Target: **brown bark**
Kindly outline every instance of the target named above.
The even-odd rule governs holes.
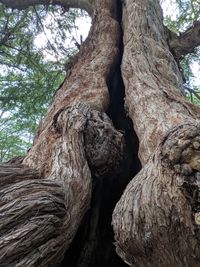
[[[132,151],[137,145],[130,145],[130,139],[127,135],[130,125],[125,117],[123,106],[123,87],[121,83],[119,70],[113,69],[120,64],[120,24],[119,11],[117,5],[122,7],[123,44],[122,75],[125,87],[125,104],[127,112],[131,119],[139,139],[139,155],[144,169],[129,183],[115,209],[113,215],[113,226],[115,234],[117,252],[125,262],[133,266],[198,266],[200,253],[199,232],[199,180],[200,162],[199,109],[186,101],[181,94],[182,80],[177,64],[168,46],[167,40],[168,36],[162,22],[161,9],[158,0],[128,0],[120,2],[108,0],[94,0],[93,5],[93,24],[87,39],[83,45],[69,76],[57,92],[46,116],[39,126],[33,147],[23,161],[23,166],[15,167],[2,167],[2,191],[3,196],[2,209],[2,239],[0,265],[11,266],[57,266],[62,260],[65,250],[69,249],[66,255],[66,266],[87,267],[98,266],[97,259],[107,267],[123,267],[123,263],[118,260],[111,262],[113,254],[111,230],[107,231],[115,204],[120,197],[125,186],[136,172],[133,166],[133,156],[127,167],[126,160],[130,160]],[[114,174],[122,158],[123,142],[122,134],[116,130],[105,113],[107,111],[118,128],[125,129],[125,137],[128,144],[124,150],[125,158],[121,166],[121,175]],[[16,2],[10,0],[1,2],[13,6]],[[35,1],[23,1],[23,9],[26,3],[32,5]],[[110,218],[106,223],[102,222],[105,216]],[[121,98],[115,106],[113,99]],[[101,254],[97,254],[98,250],[106,250]],[[74,3],[82,3],[87,1],[74,1]],[[6,175],[5,168],[10,169]],[[105,233],[111,236],[105,237]]]
[[[131,266],[199,266],[200,247],[199,242],[199,157],[200,153],[199,136],[200,125],[199,120],[200,109],[186,101],[181,94],[182,80],[176,62],[170,52],[166,41],[167,37],[162,22],[162,14],[158,1],[136,0],[127,0],[123,12],[124,42],[124,51],[122,65],[122,72],[125,85],[126,97],[126,106],[129,114],[133,121],[136,132],[139,138],[140,144],[139,154],[143,164],[143,168],[127,187],[116,207],[113,214],[113,224],[116,240],[117,253]]]
[[[116,169],[122,157],[123,141],[122,134],[115,130],[111,122],[105,113],[109,103],[109,94],[106,81],[111,73],[118,54],[118,47],[120,32],[118,23],[115,19],[116,15],[116,5],[110,1],[97,0],[94,4],[93,24],[88,38],[82,47],[76,63],[71,71],[71,75],[56,94],[53,102],[45,118],[40,125],[33,147],[29,152],[27,157],[23,160],[23,164],[29,168],[37,170],[41,178],[37,181],[33,178],[20,182],[16,178],[3,189],[8,197],[6,203],[2,206],[5,216],[2,217],[2,241],[0,265],[9,266],[56,266],[62,261],[64,253],[71,243],[84,215],[89,208],[90,202],[92,185],[91,172],[96,179]],[[12,232],[6,225],[16,218],[16,214],[20,208],[19,217],[21,218],[12,224]],[[14,169],[11,177],[19,177]],[[16,204],[20,195],[20,207]],[[7,5],[14,3],[10,0]],[[11,192],[16,189],[16,194]]]
[[[54,266],[53,263],[58,263],[60,258],[64,254],[65,250],[63,246],[65,242],[65,238],[62,234],[62,226],[67,212],[65,206],[63,189],[57,182],[41,179],[37,171],[32,170],[22,166],[13,166],[0,166],[1,197],[0,214],[1,212],[0,225],[1,225],[0,230],[1,237],[0,246],[0,266]]]
[[[52,152],[53,156],[53,160],[51,172],[44,180],[38,172],[21,165],[4,165],[0,167],[1,201],[1,237],[0,247],[1,251],[0,262],[2,266],[56,266],[62,261],[65,251],[69,246],[85,213],[89,207],[91,190],[91,176],[88,163],[94,175],[98,177],[103,174],[113,171],[117,168],[122,154],[123,145],[122,134],[116,131],[113,127],[111,122],[105,114],[91,109],[84,104],[79,104],[58,113],[54,119],[52,126],[57,137],[57,142]]]
[[[174,34],[170,34],[169,40],[169,44],[170,48],[171,49],[176,60],[180,60],[182,58],[186,55],[195,51],[195,48],[199,46],[200,44],[200,21],[196,21],[191,27],[184,32],[179,35]]]
[[[199,133],[200,127],[199,123],[193,124],[188,123],[174,128],[166,134],[163,140],[151,158],[135,178],[129,184],[115,209],[113,217],[113,221],[116,240],[117,253],[131,266],[199,266],[200,255],[199,234],[200,225],[199,218],[199,194],[200,178],[198,169],[200,160],[199,150],[200,138]]]
[[[42,173],[49,174],[51,166],[47,166],[51,163],[51,153],[52,148],[57,141],[53,134],[51,134],[51,125],[54,115],[64,107],[72,106],[80,102],[86,103],[94,109],[105,112],[109,104],[109,93],[107,85],[107,80],[113,69],[119,52],[118,48],[120,33],[119,25],[115,18],[116,6],[108,1],[99,1],[101,0],[95,2],[95,12],[93,18],[93,23],[88,37],[82,47],[76,63],[72,69],[69,77],[64,83],[55,96],[52,104],[49,108],[47,115],[40,124],[33,147],[26,158],[24,163],[34,168],[40,169]]]
[[[58,5],[62,6],[66,8],[72,7],[73,8],[78,8],[85,9],[91,16],[93,12],[93,0],[16,0],[1,0],[0,2],[4,4],[9,7],[19,9],[19,10],[24,9],[30,6],[34,6],[39,4],[44,5],[50,5],[48,4],[54,5]]]
[[[148,0],[141,1],[127,1],[126,5],[123,10],[124,46],[124,51],[122,65],[122,74],[125,86],[126,95],[125,104],[128,113],[133,121],[136,132],[140,140],[140,150],[139,154],[142,162],[146,163],[165,133],[174,126],[185,121],[199,118],[199,109],[188,102],[181,94],[182,82],[182,78],[176,62],[168,47],[166,31],[162,22],[163,20],[160,6],[158,1],[153,2]]]

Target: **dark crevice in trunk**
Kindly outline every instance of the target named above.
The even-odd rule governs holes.
[[[141,169],[141,165],[137,156],[138,150],[138,140],[136,135],[133,130],[133,126],[131,120],[126,116],[123,105],[124,91],[122,79],[120,73],[120,67],[114,72],[112,81],[110,84],[111,104],[108,111],[108,114],[112,120],[116,128],[121,130],[124,132],[126,145],[124,153],[124,158],[120,167],[119,173],[114,175],[112,174],[102,177],[94,177],[93,182],[93,189],[91,207],[85,216],[83,221],[77,233],[75,238],[65,256],[65,259],[60,267],[123,267],[127,266],[117,255],[113,244],[114,240],[113,230],[111,225],[112,213],[116,204],[120,198],[126,186],[129,182],[137,173]]]
[[[138,173],[141,168],[140,162],[138,158],[138,139],[133,129],[132,121],[126,114],[124,108],[124,97],[125,93],[123,81],[121,75],[120,65],[123,53],[123,44],[121,39],[120,50],[120,56],[118,62],[115,64],[114,69],[107,82],[110,94],[110,105],[107,113],[116,128],[124,132],[126,146],[124,152],[124,158],[120,166],[118,174],[110,174],[103,177],[93,177],[93,190],[92,194],[91,207],[85,216],[73,242],[68,250],[60,267],[123,267],[128,266],[116,255],[114,244],[114,234],[111,224],[112,214],[116,204],[120,198],[126,186],[133,177]],[[121,9],[118,13],[118,19],[121,19]]]

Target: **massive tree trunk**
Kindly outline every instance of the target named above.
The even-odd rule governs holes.
[[[82,46],[79,55],[74,58],[70,74],[56,94],[47,114],[38,128],[33,147],[22,162],[3,164],[0,169],[1,217],[0,266],[79,266],[83,267],[102,266],[120,267],[128,265],[135,266],[199,266],[200,254],[200,216],[199,205],[200,167],[200,138],[199,109],[185,100],[181,93],[182,85],[182,77],[175,59],[180,58],[180,47],[177,48],[169,33],[163,25],[161,9],[158,0],[128,0],[124,1],[102,0],[57,0],[50,3],[85,8],[92,16],[92,25],[88,38]],[[8,6],[21,9],[36,4],[49,4],[44,0],[29,0],[25,1],[1,0]],[[116,251],[123,261],[115,254],[113,232],[110,221],[113,213],[112,223],[114,231]]]

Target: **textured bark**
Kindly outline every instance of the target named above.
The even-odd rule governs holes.
[[[90,205],[92,183],[91,170],[94,179],[101,179],[102,175],[115,171],[122,157],[123,141],[123,134],[115,130],[110,120],[104,112],[108,108],[109,100],[109,94],[106,81],[111,74],[118,55],[118,47],[120,32],[118,23],[116,19],[116,4],[111,1],[95,0],[94,5],[93,24],[88,38],[82,48],[69,77],[57,92],[46,116],[40,125],[33,146],[28,155],[23,161],[23,165],[35,170],[39,173],[40,179],[36,180],[32,178],[19,181],[17,174],[14,169],[11,176],[15,177],[11,184],[5,185],[2,194],[6,195],[7,202],[2,204],[3,213],[2,220],[2,239],[0,265],[5,266],[56,266],[62,261],[64,253],[72,241],[84,215]],[[13,1],[6,1],[7,5],[13,5]],[[24,7],[27,2],[32,3],[31,1],[23,1]],[[19,210],[19,219],[16,217]]]
[[[40,124],[33,147],[26,158],[24,163],[34,168],[40,169],[42,173],[49,174],[51,167],[51,154],[52,148],[57,141],[53,134],[51,134],[51,123],[55,114],[64,107],[72,106],[80,102],[86,103],[94,109],[105,112],[109,104],[109,92],[106,82],[112,71],[118,55],[118,46],[120,34],[119,25],[115,19],[115,13],[116,7],[109,1],[103,1],[97,0],[95,4],[95,14],[93,18],[93,24],[88,37],[86,41],[83,45],[76,63],[72,68],[70,76],[65,81],[61,88],[57,92],[45,118]]]
[[[57,114],[52,123],[52,129],[57,137],[57,142],[52,152],[53,156],[53,160],[51,172],[48,176],[42,179],[38,171],[31,170],[24,166],[12,165],[4,165],[0,167],[1,201],[1,238],[0,247],[1,251],[0,262],[0,266],[56,266],[62,261],[65,251],[69,246],[76,232],[82,218],[89,206],[91,190],[91,175],[86,158],[87,158],[91,169],[96,177],[115,170],[119,163],[122,153],[123,145],[122,134],[116,131],[113,127],[111,122],[105,114],[92,110],[82,103],[75,106],[61,111]]]
[[[161,9],[158,0],[128,0],[124,1],[96,0],[92,2],[92,26],[88,38],[82,46],[79,55],[74,58],[71,68],[63,84],[56,93],[47,114],[39,126],[33,147],[23,161],[19,159],[13,162],[13,166],[7,165],[1,166],[0,171],[2,203],[0,207],[2,215],[1,219],[0,266],[57,266],[62,261],[65,251],[69,249],[61,266],[76,267],[91,267],[95,266],[124,267],[124,263],[118,259],[114,253],[112,243],[111,215],[117,201],[121,198],[113,212],[113,226],[115,234],[117,252],[126,263],[132,266],[199,266],[200,244],[199,230],[200,224],[199,188],[200,184],[200,136],[199,109],[186,101],[181,94],[182,80],[177,64],[168,45],[168,34],[163,24]],[[137,141],[132,143],[132,139],[136,139],[131,130],[132,125],[125,115],[123,97],[125,96],[125,108],[132,121],[139,140],[139,156],[144,168],[128,183],[140,168],[137,156]],[[5,1],[0,1],[12,7],[24,8],[40,1]],[[123,131],[127,144],[123,152],[123,134],[116,130],[105,112],[109,114],[115,126]],[[122,9],[123,46],[120,42],[120,11],[118,7]],[[80,5],[87,10],[86,4],[92,1],[74,1],[74,5]],[[121,54],[123,54],[121,69],[125,88],[125,95],[119,68]],[[71,1],[52,1],[53,4],[71,4]],[[39,2],[47,5],[47,0]],[[120,173],[115,172],[120,167]]]
[[[199,211],[200,175],[199,171],[200,155],[199,151],[200,143],[200,123],[195,124],[185,124],[174,128],[166,135],[152,157],[135,178],[129,184],[115,209],[113,217],[113,221],[116,240],[117,253],[131,266],[199,266],[200,256],[200,228]]]
[[[0,166],[0,178],[1,188],[0,192],[1,198],[0,211],[1,215],[0,220],[0,232],[1,236],[0,247],[0,266],[16,266],[53,266],[60,261],[60,259],[65,251],[63,244],[65,242],[65,236],[62,235],[62,227],[66,214],[67,214],[65,206],[63,189],[57,182],[41,179],[37,171],[26,168],[23,166],[13,166]]]
[[[61,266],[64,267],[95,267],[124,267],[127,265],[116,255],[114,247],[113,231],[111,225],[112,212],[124,189],[127,184],[131,179],[141,168],[137,155],[138,140],[132,129],[132,124],[130,119],[126,115],[123,108],[123,85],[118,69],[110,79],[111,83],[109,86],[112,102],[109,108],[108,113],[112,119],[115,126],[123,131],[126,142],[126,145],[124,149],[123,159],[119,167],[119,171],[117,173],[111,172],[98,178],[93,180],[93,189],[90,209],[86,214],[75,238],[65,256],[65,258]]]
[[[126,94],[125,104],[128,112],[133,121],[135,129],[140,141],[140,150],[139,154],[143,163],[146,163],[168,129],[187,120],[199,118],[199,109],[191,104],[181,95],[182,79],[176,62],[168,47],[166,31],[163,25],[163,20],[160,6],[158,1],[153,1],[147,0],[141,1],[127,1],[123,9],[124,46],[124,51],[122,65],[122,73],[125,86]]]

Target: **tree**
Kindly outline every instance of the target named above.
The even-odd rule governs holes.
[[[1,152],[0,161],[5,161],[17,155],[24,155],[30,146],[34,135],[36,126],[46,112],[48,106],[52,99],[53,94],[58,87],[63,81],[66,71],[66,66],[69,59],[74,54],[76,50],[68,41],[73,37],[68,35],[70,31],[75,32],[75,27],[76,19],[85,14],[76,8],[64,13],[63,8],[50,6],[41,6],[31,7],[27,10],[14,10],[7,8],[2,4],[0,4],[0,31],[1,35],[0,40],[0,95],[1,93],[0,102],[0,128]],[[42,41],[39,46],[34,45],[44,32]],[[50,39],[46,34],[50,27],[52,35]]]
[[[1,192],[1,219],[0,266],[101,266],[146,266],[199,266],[200,254],[199,232],[200,222],[199,200],[200,162],[200,139],[199,108],[186,100],[182,93],[183,80],[179,67],[180,57],[190,52],[200,43],[199,34],[200,23],[196,22],[180,36],[173,34],[164,26],[160,4],[158,0],[129,0],[123,1],[101,0],[51,0],[51,5],[61,5],[66,9],[70,7],[78,7],[86,10],[92,17],[92,25],[88,38],[81,46],[79,54],[75,59],[69,75],[56,93],[45,117],[39,124],[33,146],[24,159],[19,158],[1,166],[0,174]],[[38,4],[49,5],[49,0],[1,0],[0,2],[12,8],[23,9]],[[111,216],[115,239],[116,251],[123,261],[115,256],[111,224]]]

